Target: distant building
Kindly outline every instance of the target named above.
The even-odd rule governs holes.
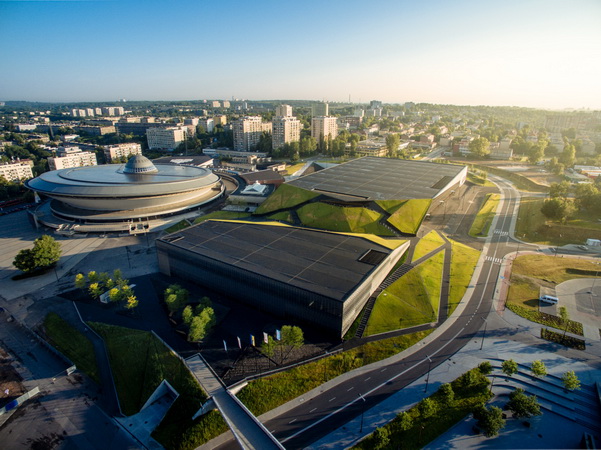
[[[37,125],[35,124],[15,124],[14,126],[18,132],[35,131],[37,127]]]
[[[362,156],[382,157],[386,156],[388,152],[385,142],[380,142],[369,140],[366,140],[358,142],[355,152],[356,156]],[[350,154],[350,148],[346,148],[345,154]]]
[[[282,117],[274,117],[272,124],[273,133],[272,138],[272,148],[277,149],[283,147],[285,144],[300,141],[300,134],[302,126],[301,122],[296,117],[288,116],[284,116]]]
[[[382,102],[380,101],[373,100],[371,101],[370,102],[370,109],[381,109],[383,106]]]
[[[496,145],[492,145],[496,143],[491,143],[490,150],[490,157],[494,159],[502,159],[509,160],[513,155],[513,149],[511,148],[512,138],[504,138]]]
[[[228,101],[223,101],[222,103],[222,107],[225,108],[230,108],[230,102]]]
[[[292,106],[288,105],[281,105],[276,107],[275,117],[291,117],[292,115]]]
[[[0,163],[0,177],[2,177],[6,180],[10,182],[17,182],[23,179],[29,179],[33,177],[31,165],[25,162],[21,161],[9,163]]]
[[[128,160],[130,156],[138,155],[142,153],[141,145],[137,143],[120,143],[122,144],[109,145],[104,147],[103,150],[106,160],[110,163],[115,160],[126,157]]]
[[[212,107],[215,108],[220,108],[221,106],[221,102],[217,101],[212,101],[211,104]]]
[[[216,126],[221,125],[223,126],[227,124],[227,116],[225,115],[217,115],[213,117],[215,127]]]
[[[311,124],[311,136],[318,140],[323,139],[327,139],[329,135],[333,139],[337,137],[338,133],[337,118],[335,117],[328,117],[323,116],[319,117],[313,117]]]
[[[146,133],[149,149],[172,151],[184,141],[186,136],[186,127],[169,127],[167,128],[148,128]]]
[[[208,133],[212,133],[214,129],[215,124],[215,120],[212,118],[201,118],[203,119],[199,119],[198,124],[199,126],[203,127],[206,132]]]
[[[114,133],[116,132],[116,128],[113,126],[105,126],[83,125],[71,127],[78,133],[83,133],[91,135],[97,136]]]
[[[319,102],[317,103],[312,105],[312,116],[315,117],[325,116],[329,116],[329,107],[328,103],[324,102]]]
[[[271,123],[263,123],[261,116],[245,116],[233,122],[233,130],[234,150],[247,152],[255,150],[262,134],[264,131],[271,132]]]
[[[93,166],[97,165],[97,161],[96,154],[92,152],[83,151],[78,147],[59,147],[57,151],[57,156],[48,158],[48,162],[50,170],[59,170],[69,168],[88,166]]]

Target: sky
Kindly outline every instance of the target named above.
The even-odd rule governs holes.
[[[374,99],[387,103],[420,102],[441,104],[522,106],[552,109],[575,108],[601,109],[601,0],[368,0],[239,0],[0,1],[0,101],[15,100],[59,102],[132,100],[285,99],[367,102]]]

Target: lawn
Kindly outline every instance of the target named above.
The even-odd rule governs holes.
[[[289,223],[292,223],[292,220],[291,215],[289,211],[280,211],[282,212],[275,213],[268,216],[267,217],[268,219],[277,221],[281,221]]]
[[[496,214],[496,212],[500,199],[500,194],[487,194],[485,201],[476,216],[469,232],[469,235],[473,237],[479,237],[488,235],[489,229]]]
[[[597,216],[591,217],[591,215],[586,213],[581,213],[572,219],[568,220],[565,224],[548,220],[540,211],[544,201],[544,198],[532,197],[526,197],[521,199],[516,228],[516,236],[521,239],[530,242],[549,245],[584,244],[587,238],[601,239],[601,224]]]
[[[367,324],[365,336],[373,335],[435,321],[438,314],[444,257],[444,251],[441,251],[407,273],[397,280],[380,294],[377,299]]]
[[[480,373],[479,369],[473,369],[469,372],[474,373],[474,382],[466,387],[466,373],[451,383],[455,398],[450,402],[445,402],[443,397],[438,391],[429,397],[435,404],[435,413],[429,417],[423,417],[420,413],[418,404],[407,411],[412,420],[412,425],[407,431],[403,430],[398,416],[392,421],[384,426],[390,432],[390,441],[386,448],[421,449],[446,431],[476,409],[478,405],[486,403],[491,398],[488,379]],[[378,448],[376,437],[372,434],[353,447],[353,449],[373,449]]]
[[[461,243],[449,239],[452,247],[450,274],[450,279],[448,314],[452,314],[461,301],[469,285],[478,260],[480,256],[479,251]]]
[[[405,202],[388,218],[388,222],[398,229],[402,232],[410,234],[416,234],[420,226],[431,203],[431,199],[412,199]]]
[[[420,258],[435,250],[441,246],[445,244],[445,242],[442,238],[436,231],[432,230],[419,241],[415,248],[413,256],[413,260],[414,262]]]
[[[172,233],[186,228],[190,226],[189,222],[187,220],[183,220],[171,226],[165,230],[168,233]]]
[[[319,194],[287,184],[283,184],[274,191],[257,209],[254,214],[259,215],[266,214],[284,209],[289,209],[306,202],[318,196]]]
[[[137,413],[158,385],[165,379],[171,384],[180,395],[152,436],[168,449],[193,449],[225,431],[227,427],[220,414],[215,412],[207,414],[194,421],[190,419],[207,398],[203,390],[181,360],[149,332],[131,329],[99,323],[88,324],[104,338],[108,352],[117,391],[123,413],[129,415]]]
[[[402,206],[407,200],[377,200],[375,203],[381,207],[383,209],[390,214],[392,214],[398,210],[398,208]]]
[[[84,372],[96,383],[100,384],[99,372],[92,342],[84,335],[55,313],[50,312],[45,318],[43,326],[45,333],[51,344],[74,363],[78,369]]]
[[[292,165],[286,167],[286,174],[288,175],[292,175],[296,172],[304,167],[306,163],[302,162],[303,163],[299,163]]]
[[[382,215],[370,209],[358,207],[341,207],[318,202],[302,206],[297,211],[298,215],[304,226],[342,232],[367,233],[382,236],[391,236],[395,235],[389,230],[378,222],[382,219]]]
[[[230,220],[241,219],[250,217],[250,213],[245,212],[227,211],[215,211],[197,218],[194,220],[194,224],[198,224],[211,219],[219,219]]]
[[[351,350],[334,355],[267,377],[252,381],[236,395],[254,414],[258,416],[299,396],[342,374],[362,366],[376,362],[394,355],[414,345],[434,330],[429,330],[396,337],[365,344]]]
[[[472,172],[468,172],[467,176],[467,180],[475,184],[485,187],[494,187],[495,185],[484,177]],[[484,174],[486,175],[485,171]]]

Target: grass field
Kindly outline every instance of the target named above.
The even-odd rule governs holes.
[[[443,245],[445,242],[436,231],[432,230],[419,241],[415,248],[413,256],[413,262],[433,251]]]
[[[73,362],[77,368],[87,374],[96,383],[100,384],[99,372],[92,342],[84,335],[55,313],[50,312],[44,319],[44,329],[46,334],[52,345]]]
[[[305,166],[305,163],[303,162],[301,163],[299,163],[292,165],[286,167],[286,174],[288,175],[292,175],[296,172],[301,169]]]
[[[395,236],[391,231],[378,222],[382,219],[382,215],[370,209],[357,207],[341,207],[318,202],[300,207],[297,211],[300,219],[304,226],[336,231],[359,233],[368,233],[383,236]]]
[[[428,330],[365,344],[356,348],[267,377],[252,381],[236,395],[256,416],[258,416],[319,386],[325,382],[351,370],[387,358],[412,346],[430,334],[434,330]]]
[[[283,209],[289,209],[306,202],[318,196],[319,194],[299,188],[293,186],[288,184],[283,184],[272,193],[267,200],[258,207],[254,214],[260,215],[265,214]]]
[[[101,335],[105,341],[123,414],[129,415],[137,413],[164,378],[181,394],[152,436],[168,449],[192,449],[225,431],[227,427],[220,414],[212,412],[192,422],[191,418],[202,402],[206,401],[207,397],[196,380],[185,366],[183,362],[149,332],[108,325],[100,323],[88,324]]]
[[[469,235],[473,237],[479,237],[488,235],[488,232],[496,212],[500,199],[500,194],[487,194],[485,201],[476,216],[469,232]]]
[[[448,314],[451,315],[459,304],[464,295],[471,280],[477,262],[480,256],[479,251],[461,243],[449,239],[452,247],[449,286],[449,297]]]
[[[420,226],[431,203],[431,199],[412,199],[405,202],[388,218],[388,222],[404,233],[416,234]]]
[[[599,217],[593,217],[589,214],[579,214],[574,218],[569,220],[564,224],[547,220],[545,216],[540,211],[544,201],[544,198],[532,197],[525,197],[521,199],[516,228],[516,236],[526,241],[540,244],[553,245],[578,244],[584,244],[587,238],[601,239],[601,222],[599,222]]]
[[[481,176],[478,175],[472,172],[468,172],[467,176],[467,180],[475,184],[485,187],[494,187],[494,184]]]
[[[438,314],[444,257],[444,251],[441,251],[400,278],[379,295],[370,316],[364,335],[368,336],[435,321]]]
[[[489,382],[486,377],[482,375],[478,369],[473,369],[475,382],[467,387],[464,382],[465,374],[455,380],[451,384],[454,394],[454,398],[450,403],[446,403],[438,391],[429,397],[435,403],[435,413],[429,417],[421,416],[418,404],[407,411],[411,418],[412,425],[407,431],[402,429],[398,416],[391,422],[385,425],[390,434],[390,443],[384,448],[397,449],[422,449],[429,443],[445,432],[472,412],[478,405],[486,403],[490,399]],[[352,448],[369,450],[379,448],[373,433]]]
[[[168,233],[172,233],[186,228],[190,226],[190,225],[187,220],[183,220],[179,222],[164,230]]]
[[[225,211],[217,211],[210,213],[197,218],[194,220],[194,224],[198,224],[211,219],[221,219],[230,220],[241,219],[250,217],[250,213],[245,212]]]
[[[281,221],[289,223],[292,223],[292,220],[291,215],[289,211],[283,211],[267,216],[268,219],[277,221]]]

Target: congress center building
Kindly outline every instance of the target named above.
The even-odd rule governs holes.
[[[115,232],[144,233],[178,220],[184,215],[221,197],[225,190],[220,177],[208,169],[194,166],[154,163],[142,155],[135,155],[125,164],[114,164],[73,168],[47,172],[26,182],[26,186],[38,194],[50,199],[31,212],[34,222],[65,232]]]

